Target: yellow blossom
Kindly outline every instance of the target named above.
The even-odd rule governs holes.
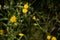
[[[22,11],[25,15],[28,11],[27,9],[23,8]]]
[[[49,35],[47,35],[47,39],[50,40],[51,38],[51,36]]]
[[[4,31],[2,30],[0,30],[0,35],[3,35]]]
[[[24,6],[24,8],[28,9],[29,6],[27,2]]]
[[[31,18],[35,20],[36,18],[36,16],[34,16]]]
[[[19,33],[19,37],[20,35],[21,37],[25,35],[23,33]]]
[[[10,19],[11,22],[13,23],[17,21],[15,16],[12,16]]]
[[[51,40],[57,40],[57,38],[56,37],[52,37]]]

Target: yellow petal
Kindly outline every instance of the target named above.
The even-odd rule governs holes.
[[[57,38],[56,37],[52,37],[51,40],[57,40]]]
[[[1,35],[5,32],[3,30],[0,30],[0,35]]]
[[[28,10],[24,8],[23,10],[22,8],[22,11],[25,15],[28,11]]]
[[[29,6],[27,2],[24,6],[24,7],[26,10]]]
[[[33,18],[35,21],[36,17],[37,16],[33,16],[32,20]]]
[[[11,23],[16,22],[16,18],[17,17],[13,16],[10,18],[10,22],[13,22]]]
[[[50,34],[49,36],[48,34],[47,39],[50,40],[51,38]]]
[[[19,37],[20,35],[21,37],[25,35],[23,33],[19,33]]]

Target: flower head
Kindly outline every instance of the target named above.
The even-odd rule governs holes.
[[[1,28],[0,33],[0,35],[3,35],[4,32]]]
[[[25,35],[23,33],[19,33],[19,37],[20,35],[21,37]]]
[[[50,40],[51,38],[51,36],[49,35],[47,35],[47,39]]]
[[[10,22],[14,23],[15,22],[17,21],[15,16],[13,16],[10,18]]]
[[[53,36],[51,39],[52,40],[57,40],[57,38]]]
[[[23,8],[22,11],[25,15],[28,11],[27,9]]]
[[[29,6],[27,2],[24,6],[24,8],[28,9]]]

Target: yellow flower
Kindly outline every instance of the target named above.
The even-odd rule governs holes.
[[[13,16],[10,18],[10,22],[14,23],[15,22],[17,21],[15,16]]]
[[[52,37],[51,40],[57,40],[57,38],[56,37]]]
[[[36,20],[36,16],[33,16],[32,19]]]
[[[25,35],[23,33],[19,33],[19,37],[20,35],[21,37]]]
[[[24,8],[28,9],[29,6],[27,2],[24,6]]]
[[[2,30],[0,30],[0,35],[3,35],[4,31]]]
[[[50,34],[49,36],[48,34],[47,39],[50,40],[51,38]]]
[[[23,10],[22,8],[22,11],[25,15],[28,11],[28,10],[24,8]]]

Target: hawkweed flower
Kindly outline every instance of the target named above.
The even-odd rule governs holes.
[[[28,9],[29,6],[27,2],[24,6],[25,9]]]
[[[57,40],[57,38],[53,36],[51,39],[52,40]]]
[[[23,8],[22,11],[25,15],[28,11],[27,9]]]
[[[14,23],[15,22],[17,21],[15,16],[13,16],[10,18],[10,22]]]
[[[4,34],[4,30],[1,29],[0,31],[0,35],[3,35]]]
[[[21,37],[25,35],[23,33],[19,33],[19,37],[20,35]]]
[[[47,39],[50,40],[51,38],[51,36],[49,35],[47,35]]]

